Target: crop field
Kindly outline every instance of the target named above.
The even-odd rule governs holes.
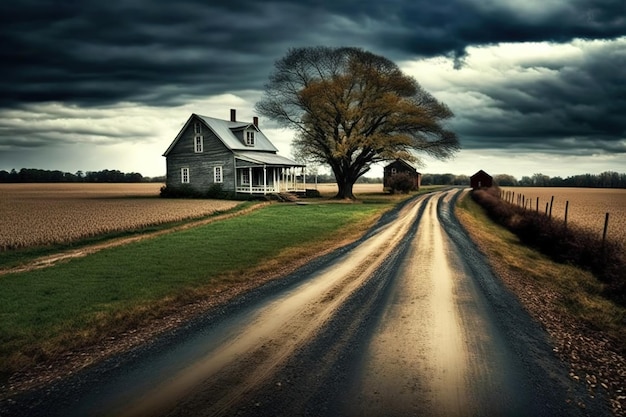
[[[101,234],[136,229],[159,224],[209,215],[218,211],[228,210],[240,203],[235,201],[213,200],[164,199],[158,197],[161,183],[139,183],[135,184],[0,184],[0,251],[17,248],[58,243],[65,243]]]
[[[527,206],[532,205],[532,209],[536,209],[537,199],[539,197],[539,211],[545,212],[546,206],[554,195],[552,211],[552,217],[564,219],[566,204],[569,200],[568,213],[568,223],[573,223],[595,232],[601,236],[604,228],[605,214],[609,212],[609,220],[606,238],[615,240],[626,246],[626,189],[582,188],[540,187],[502,187],[502,191],[513,191],[517,197],[518,194],[524,195],[526,200],[531,199]]]

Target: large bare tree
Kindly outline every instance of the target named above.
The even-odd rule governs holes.
[[[338,184],[337,198],[354,199],[353,186],[356,180],[368,171],[373,163],[400,158],[413,162],[419,162],[419,152],[443,159],[451,157],[459,148],[458,137],[441,123],[453,115],[449,108],[423,89],[414,78],[403,74],[396,64],[385,58],[357,48],[310,47],[290,49],[286,56],[277,61],[261,100],[256,105],[256,110],[261,114],[297,131],[293,146],[297,155],[307,160],[330,165]]]

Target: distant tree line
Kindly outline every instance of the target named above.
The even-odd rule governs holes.
[[[124,173],[117,170],[87,171],[88,172],[79,171],[72,173],[53,170],[23,168],[18,171],[14,169],[9,172],[0,169],[0,183],[73,182],[108,183],[165,182],[165,176],[153,177],[145,177],[138,173]],[[626,173],[619,173],[611,171],[607,171],[600,174],[586,174],[571,176],[564,179],[558,176],[552,177],[539,173],[528,176],[523,176],[520,181],[512,175],[504,174],[494,175],[494,181],[501,186],[571,187],[608,188],[626,188]],[[468,175],[444,174],[427,174],[422,174],[421,185],[452,185],[467,186],[471,183]],[[332,183],[336,181],[334,176],[329,174],[317,174],[317,183]],[[383,178],[360,177],[356,183],[383,183]],[[307,183],[315,182],[315,176],[308,174]]]
[[[458,185],[469,186],[470,182],[469,176],[465,175],[456,175],[448,173],[444,174],[422,174],[421,181],[421,185]]]
[[[626,173],[619,173],[611,171],[606,171],[599,174],[586,174],[571,176],[564,178],[558,176],[552,177],[539,173],[534,174],[531,176],[524,176],[518,181],[515,177],[506,174],[502,174],[494,176],[494,181],[501,186],[525,186],[548,187],[578,187],[601,188],[626,188]]]
[[[552,177],[539,173],[522,177],[520,181],[512,175],[504,174],[494,175],[494,181],[501,186],[526,186],[549,187],[578,187],[601,188],[626,188],[626,173],[620,173],[609,171],[598,174],[587,174],[571,176],[564,179],[561,177]],[[457,175],[449,173],[443,174],[430,174],[426,173],[422,174],[421,185],[452,185],[467,186],[471,183],[468,175]],[[336,181],[332,175],[322,174],[317,176],[317,182],[322,183],[331,183]],[[361,177],[356,183],[382,183],[382,178],[377,178]],[[307,182],[313,182],[312,176],[308,175]]]
[[[14,169],[9,172],[5,170],[0,170],[0,183],[49,183],[72,182],[99,183],[127,183],[150,182],[165,182],[165,177],[143,177],[142,174],[133,172],[129,173],[124,173],[118,170],[87,171],[88,172],[78,171],[75,173],[64,172],[57,170],[48,170],[27,168],[23,168],[18,171]]]

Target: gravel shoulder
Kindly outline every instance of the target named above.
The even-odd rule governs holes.
[[[470,218],[457,210],[457,217],[465,230],[487,260],[493,271],[520,302],[524,309],[549,333],[555,354],[569,367],[569,376],[573,381],[577,381],[586,391],[588,400],[595,400],[599,397],[607,399],[614,416],[626,415],[626,358],[607,334],[592,328],[559,308],[558,302],[562,295],[547,287],[540,285],[537,281],[527,279],[525,272],[513,268],[491,250],[488,244],[477,237],[478,233],[477,226]],[[584,409],[586,403],[581,400],[578,405]]]

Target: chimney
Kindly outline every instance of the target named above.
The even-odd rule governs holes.
[[[235,122],[236,120],[236,109],[230,109],[230,120],[231,122]]]
[[[255,116],[253,118],[253,123],[256,128],[258,128],[258,118],[259,117]]]

